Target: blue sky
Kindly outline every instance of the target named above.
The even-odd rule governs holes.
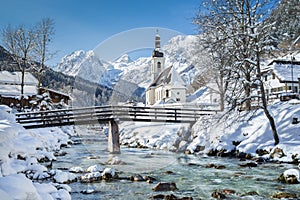
[[[93,49],[100,43],[110,37],[121,32],[136,28],[149,27],[160,27],[174,30],[186,34],[196,34],[196,28],[192,23],[192,19],[196,14],[201,0],[112,0],[8,0],[0,0],[1,5],[0,9],[1,29],[10,24],[14,26],[22,24],[29,26],[33,25],[44,17],[48,17],[53,19],[55,23],[55,28],[56,32],[54,36],[54,40],[51,45],[51,49],[59,51],[55,58],[49,64],[53,64],[59,61],[61,57],[76,50],[89,50]]]

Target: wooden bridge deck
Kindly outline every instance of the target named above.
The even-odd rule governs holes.
[[[107,123],[111,121],[126,121],[149,122],[181,123],[193,123],[202,115],[209,115],[214,113],[217,111],[211,110],[192,109],[182,108],[156,107],[147,107],[125,106],[100,106],[96,107],[87,107],[81,108],[63,109],[46,111],[19,113],[16,114],[16,118],[17,122],[21,124],[28,129],[46,127],[60,126],[71,125],[79,125],[101,123]]]

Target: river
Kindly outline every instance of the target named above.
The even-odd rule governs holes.
[[[147,149],[137,149],[121,147],[121,154],[113,155],[107,153],[107,139],[103,132],[97,128],[89,129],[82,128],[79,137],[73,137],[72,140],[78,143],[69,148],[65,148],[66,155],[57,157],[57,161],[53,163],[53,169],[61,169],[66,171],[72,167],[79,166],[85,169],[92,165],[99,164],[116,169],[119,173],[119,177],[129,177],[135,174],[148,175],[157,179],[155,183],[139,182],[134,182],[123,179],[106,182],[102,181],[94,183],[84,183],[76,182],[68,184],[72,189],[71,195],[73,199],[133,199],[148,199],[153,196],[159,194],[173,194],[178,197],[184,197],[188,196],[194,199],[215,199],[210,195],[216,190],[230,189],[235,191],[235,194],[229,195],[230,199],[272,199],[271,196],[279,192],[300,193],[299,185],[289,185],[280,183],[276,180],[282,172],[290,168],[296,168],[292,165],[284,164],[264,163],[252,168],[239,166],[240,164],[251,161],[240,161],[234,158],[226,158],[179,154],[166,151],[162,151]],[[175,182],[177,186],[178,190],[170,192],[158,192],[151,190],[159,182]],[[123,162],[123,165],[106,165],[107,161],[113,159]],[[216,166],[225,166],[224,170],[208,166],[213,164]],[[86,190],[91,190],[95,193],[87,194],[82,194]],[[242,195],[253,191],[258,195]]]

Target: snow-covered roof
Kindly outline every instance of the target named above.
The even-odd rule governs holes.
[[[172,88],[186,88],[185,85],[184,81],[182,79],[179,74],[176,70],[175,67],[172,67],[171,74],[171,80],[169,84],[170,84]]]
[[[60,95],[65,96],[70,98],[69,94],[56,90],[47,88],[40,88],[46,91],[52,92]]]
[[[19,96],[21,93],[21,81],[22,73],[20,72],[16,72],[0,71],[0,95],[3,96]],[[27,96],[31,96],[36,94],[37,92],[36,86],[38,82],[36,78],[30,73],[26,72],[24,78],[24,95]]]
[[[157,77],[155,81],[150,84],[150,87],[157,86],[164,84],[168,84],[169,85],[173,88],[186,88],[184,82],[177,71],[176,71],[175,67],[171,66],[170,66],[160,73],[158,77]]]
[[[14,72],[4,71],[0,71],[0,84],[21,84],[22,72]],[[31,73],[27,72],[25,72],[24,81],[24,85],[32,85],[36,86],[38,82],[38,81]]]
[[[9,97],[20,96],[21,92],[21,85],[1,85],[0,83],[0,95],[2,96]],[[29,96],[36,95],[37,93],[37,91],[36,86],[29,86],[25,85],[24,88],[24,94],[25,96]]]
[[[281,81],[293,81],[297,82],[298,81],[297,78],[300,74],[300,61],[294,60],[273,60],[269,65],[270,68],[280,80]],[[293,77],[292,75],[293,73]]]

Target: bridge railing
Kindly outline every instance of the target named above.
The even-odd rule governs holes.
[[[134,121],[153,122],[186,123],[190,123],[194,122],[202,115],[207,115],[212,114],[217,111],[211,110],[181,108],[159,107],[148,107],[126,106],[98,106],[94,107],[88,107],[80,108],[64,109],[45,111],[34,112],[18,113],[16,115],[16,119],[18,123],[23,124],[24,127],[31,128],[67,125],[78,124],[105,123],[112,120],[117,121]]]
[[[193,122],[195,121],[202,115],[212,114],[213,111],[204,110],[196,109],[172,108],[166,107],[138,107],[134,106],[130,107],[120,106],[114,106],[112,110],[113,110],[114,115],[116,115],[120,120],[124,121],[128,120],[131,121],[142,121],[165,122]]]

